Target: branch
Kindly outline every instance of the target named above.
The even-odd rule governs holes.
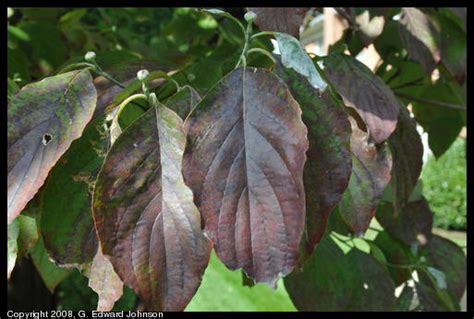
[[[396,95],[400,97],[409,99],[417,102],[424,103],[436,106],[445,107],[458,110],[465,111],[467,110],[464,106],[460,105],[436,101],[423,98],[414,96],[407,94],[399,92],[395,92]]]

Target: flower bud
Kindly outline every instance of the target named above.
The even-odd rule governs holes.
[[[249,23],[253,22],[257,18],[257,14],[252,11],[248,11],[244,16],[245,20]]]
[[[137,76],[138,80],[143,81],[149,76],[149,71],[145,69],[143,69],[137,72]]]
[[[84,59],[89,62],[90,62],[94,61],[96,57],[96,53],[93,51],[89,51],[85,54]]]

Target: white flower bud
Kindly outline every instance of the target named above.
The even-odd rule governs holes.
[[[255,20],[257,16],[257,14],[252,11],[248,11],[244,16],[245,20],[249,23],[255,21]]]
[[[85,60],[90,62],[94,61],[96,57],[96,53],[93,51],[89,51],[85,54],[84,58]]]
[[[137,72],[137,76],[138,80],[143,81],[149,76],[149,71],[145,69],[143,69]]]

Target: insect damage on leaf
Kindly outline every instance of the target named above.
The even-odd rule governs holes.
[[[50,170],[69,147],[72,141],[80,137],[84,128],[91,118],[96,105],[97,96],[90,73],[86,70],[70,72],[47,78],[39,82],[33,83],[25,86],[9,100],[8,109],[8,219],[10,223],[22,210],[43,184]]]
[[[193,190],[195,203],[199,208],[203,217],[206,231],[214,242],[217,255],[230,269],[242,268],[255,282],[265,282],[273,286],[279,277],[289,274],[296,265],[299,245],[304,228],[305,206],[303,183],[303,168],[306,158],[305,153],[308,147],[307,130],[301,119],[301,110],[282,80],[266,70],[251,68],[238,68],[221,80],[194,109],[186,120],[185,127],[187,142],[183,160],[183,172],[186,184]]]

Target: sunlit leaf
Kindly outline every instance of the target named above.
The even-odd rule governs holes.
[[[322,93],[327,88],[327,84],[318,71],[301,43],[297,39],[290,35],[283,33],[276,33],[275,37],[277,40],[281,57],[282,64],[287,68],[293,69],[300,74],[308,78],[308,80],[314,88],[318,89]]]
[[[89,278],[89,286],[98,294],[98,300],[97,311],[111,311],[115,303],[123,294],[123,284],[119,277],[115,272],[111,263],[102,253],[100,247],[99,247],[87,274]]]
[[[184,309],[199,286],[202,274],[208,263],[211,245],[202,232],[199,212],[193,203],[193,196],[182,180],[180,163],[185,142],[185,137],[182,131],[182,121],[177,114],[162,105],[151,108],[124,131],[115,142],[107,156],[96,183],[94,197],[94,220],[104,256],[108,256],[118,274],[124,283],[133,288],[145,303],[148,309],[175,311]]]
[[[304,227],[305,207],[303,183],[303,168],[306,158],[305,153],[308,147],[307,130],[301,119],[301,110],[282,80],[266,70],[253,68],[238,68],[221,80],[194,109],[186,120],[185,128],[187,143],[183,161],[183,172],[186,183],[193,191],[194,199],[204,219],[206,232],[213,241],[219,258],[231,269],[243,268],[246,274],[257,282],[265,282],[273,286],[279,277],[289,274],[296,265],[298,249]]]
[[[20,92],[10,98],[8,108],[8,221],[11,222],[22,210],[43,184],[50,170],[61,156],[69,147],[72,141],[81,136],[83,130],[93,113],[97,97],[90,73],[86,71],[75,71],[47,78],[39,82],[24,86]]]
[[[409,8],[402,8],[402,15],[399,21],[399,32],[402,43],[407,50],[410,57],[421,64],[427,74],[430,74],[436,66],[440,60],[440,55],[439,40],[440,32],[438,23],[429,15],[416,8],[411,7]]]
[[[8,247],[7,248],[7,279],[9,279],[12,271],[13,271],[17,259],[17,255],[18,249],[17,240],[19,232],[19,223],[18,219],[15,219],[12,223],[8,225],[7,242]]]
[[[352,57],[342,54],[330,54],[324,61],[325,71],[329,79],[337,91],[342,97],[346,105],[355,109],[367,126],[369,134],[369,142],[380,143],[384,141],[392,134],[396,127],[399,110],[399,103],[390,88],[366,66]]]

